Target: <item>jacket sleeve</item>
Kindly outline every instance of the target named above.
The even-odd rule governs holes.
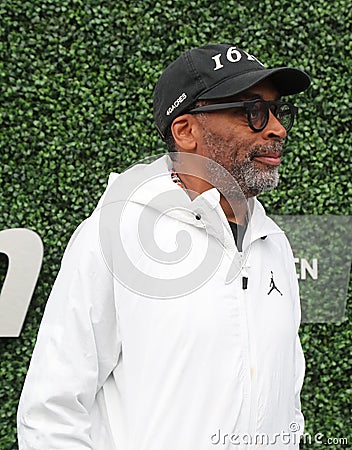
[[[90,218],[74,234],[65,253],[60,270],[49,298],[41,324],[32,358],[19,403],[18,416],[18,432],[19,450],[47,450],[61,449],[74,450],[93,449],[90,435],[91,425],[90,415],[97,393],[117,363],[121,346],[118,328],[118,319],[114,301],[113,278],[100,251],[97,221]]]

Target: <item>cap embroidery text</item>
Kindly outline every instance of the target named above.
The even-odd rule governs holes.
[[[230,63],[234,63],[238,62],[242,59],[243,53],[246,57],[247,55],[247,60],[251,61],[255,61],[257,62],[263,66],[263,65],[258,59],[244,51],[243,50],[239,51],[236,47],[229,47],[226,53],[226,58]],[[224,67],[224,66],[221,61],[222,54],[220,53],[212,57],[215,63],[214,71],[218,70]]]
[[[165,114],[169,116],[174,110],[175,109],[184,101],[187,97],[186,93],[182,93],[174,102],[167,110]]]

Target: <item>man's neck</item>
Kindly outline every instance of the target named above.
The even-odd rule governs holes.
[[[221,194],[220,200],[220,204],[228,221],[236,223],[240,225],[246,225],[247,221],[248,202],[243,195],[238,199],[231,199],[231,203]],[[178,174],[178,175],[185,187],[191,200],[194,200],[197,196],[210,189],[214,187],[203,179],[189,174]]]
[[[228,221],[237,223],[239,225],[246,225],[248,220],[248,214],[247,216],[248,208],[248,202],[245,198],[238,200],[232,200],[230,204],[225,197],[221,195],[220,204],[223,210]]]

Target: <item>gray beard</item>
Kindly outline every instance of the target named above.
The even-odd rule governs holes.
[[[235,161],[230,172],[236,181],[241,191],[240,196],[244,196],[247,198],[258,195],[264,191],[273,189],[277,187],[279,180],[278,166],[269,166],[265,172],[256,167],[253,161],[250,160],[239,163]],[[227,186],[226,192],[229,196],[236,194],[236,189],[234,190],[229,186]]]
[[[207,170],[210,182],[215,187],[229,200],[240,200],[258,195],[264,191],[273,189],[277,187],[279,180],[278,166],[267,166],[261,170],[252,159],[256,154],[269,152],[276,152],[278,153],[282,151],[282,146],[279,142],[274,142],[268,145],[260,145],[252,147],[244,161],[238,161],[235,159],[231,159],[231,155],[236,155],[236,150],[243,149],[244,144],[229,142],[220,136],[214,134],[204,129],[203,139],[208,149],[211,160],[207,163]],[[231,176],[224,177],[223,166]],[[211,159],[217,163],[212,165]],[[229,158],[223,157],[229,154]]]

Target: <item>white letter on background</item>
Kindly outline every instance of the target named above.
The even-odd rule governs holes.
[[[43,244],[38,234],[28,229],[20,228],[14,228],[0,231],[0,253],[5,253],[9,260],[7,272],[0,295],[0,337],[18,337],[20,333],[31,299],[39,274],[43,257]]]

